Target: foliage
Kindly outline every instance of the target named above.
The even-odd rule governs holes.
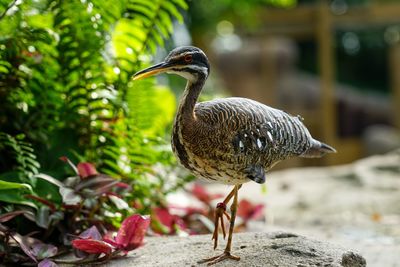
[[[156,163],[170,165],[174,161],[165,139],[167,126],[171,124],[175,108],[175,97],[168,88],[157,86],[152,79],[134,84],[129,79],[144,64],[149,63],[158,45],[164,45],[164,39],[171,35],[173,20],[184,21],[180,12],[188,7],[183,0],[161,0],[155,1],[133,0],[107,1],[63,1],[49,0],[14,2],[0,0],[0,97],[3,101],[0,109],[1,149],[8,151],[0,156],[0,172],[15,171],[28,177],[36,172],[41,167],[42,172],[53,173],[56,177],[68,174],[54,158],[67,154],[71,159],[93,161],[103,173],[130,180],[134,184],[133,193],[142,196],[141,202],[147,207],[152,197],[148,189],[154,185],[160,191],[168,176],[157,179],[151,184],[146,182],[149,170],[155,176],[160,176],[150,169]],[[31,152],[34,147],[37,156]]]
[[[2,262],[15,262],[23,263],[31,260],[37,262],[46,258],[57,256],[58,252],[71,245],[70,235],[74,236],[93,225],[97,225],[103,232],[114,229],[108,214],[113,214],[115,205],[123,213],[132,213],[133,209],[122,199],[129,189],[128,185],[106,175],[98,173],[91,163],[79,163],[77,167],[66,157],[61,159],[69,164],[76,174],[62,181],[45,174],[39,173],[31,176],[48,184],[46,188],[55,187],[61,196],[59,200],[51,200],[39,195],[31,188],[25,191],[23,198],[32,201],[31,205],[21,205],[17,207],[5,206],[0,217],[0,241],[4,251],[1,256]],[[120,246],[113,251],[113,246],[108,245],[109,252],[116,256],[118,252],[133,249],[140,245],[142,239],[135,238],[135,246]],[[5,189],[18,189],[17,184],[22,188],[29,185],[2,181]],[[132,236],[139,235],[143,238],[145,231],[141,228],[131,228]],[[128,217],[122,224],[122,229],[127,228]],[[36,236],[40,236],[40,240],[32,236],[32,231]],[[13,202],[2,198],[3,202]],[[20,248],[26,255],[18,252]],[[132,238],[125,242],[132,243]],[[27,222],[31,221],[29,228]],[[19,218],[22,214],[25,218]],[[49,240],[53,244],[48,244]],[[17,255],[17,260],[13,259]]]
[[[166,46],[165,41],[172,33],[174,21],[183,22],[182,12],[188,7],[184,0],[122,0],[112,1],[88,0],[74,1],[52,0],[30,0],[24,1],[0,0],[0,98],[2,102],[0,109],[0,219],[0,259],[11,262],[25,263],[43,261],[38,265],[49,266],[53,263],[46,260],[72,245],[68,234],[77,235],[94,224],[103,233],[108,229],[116,229],[124,218],[134,212],[144,214],[163,201],[166,194],[182,186],[190,178],[175,179],[174,160],[166,139],[175,111],[175,97],[169,88],[156,85],[155,79],[132,83],[130,78],[136,71],[150,63],[158,47]],[[132,249],[141,242],[122,245],[117,237],[111,247],[111,251]],[[64,155],[62,159],[73,168],[65,168],[57,158]],[[68,158],[81,163],[75,166]]]
[[[153,208],[151,215],[151,228],[155,233],[160,234],[175,235],[202,234],[213,233],[215,225],[214,220],[216,211],[216,207],[223,203],[221,202],[215,205],[215,200],[221,199],[224,196],[220,194],[210,194],[205,188],[200,185],[195,183],[193,187],[188,191],[188,195],[193,196],[202,204],[200,205],[191,206],[171,205],[166,205]],[[264,216],[264,204],[254,204],[243,198],[238,204],[237,216],[238,222],[235,227],[235,231],[241,231],[247,227],[247,223],[252,220],[261,220]],[[227,218],[230,215],[225,211]]]
[[[0,131],[0,150],[3,156],[0,160],[2,160],[1,165],[4,166],[10,166],[17,171],[22,173],[28,178],[37,173],[40,165],[37,161],[36,156],[33,152],[33,149],[30,143],[24,141],[24,135],[18,135],[14,137]],[[5,162],[6,158],[13,159],[9,162]]]
[[[123,220],[121,227],[116,235],[115,239],[110,239],[106,237],[102,237],[98,229],[94,226],[81,233],[78,238],[72,241],[72,245],[76,250],[76,254],[78,257],[83,255],[82,259],[73,262],[78,264],[93,262],[99,262],[109,260],[113,258],[119,257],[121,253],[126,255],[126,253],[139,247],[143,244],[143,239],[150,222],[149,218],[138,215],[133,215]],[[91,257],[93,253],[96,257]]]

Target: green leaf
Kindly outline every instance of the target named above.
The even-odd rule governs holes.
[[[32,188],[29,184],[21,183],[17,183],[4,181],[0,180],[0,191],[12,189],[23,189],[21,190],[32,192]]]
[[[32,207],[36,209],[38,208],[34,203],[28,200],[22,195],[26,194],[20,191],[22,190],[14,189],[11,189],[7,190],[1,190],[0,197],[0,201],[8,203],[24,205]]]
[[[75,193],[75,191],[69,188],[65,187],[60,187],[59,190],[63,200],[63,203],[67,205],[75,205],[79,204],[82,200],[82,199],[79,195]]]
[[[34,176],[34,177],[42,179],[55,185],[61,188],[62,187],[64,187],[64,184],[58,180],[46,174],[41,174],[43,173],[39,174],[38,174]]]
[[[3,73],[8,74],[9,73],[9,69],[8,69],[5,67],[1,65],[0,66],[0,73]]]
[[[175,4],[181,7],[181,8],[186,10],[188,7],[187,3],[183,0],[173,0],[171,1],[175,3],[173,4]]]

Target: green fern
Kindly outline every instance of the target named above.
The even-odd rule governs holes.
[[[162,46],[164,45],[164,38],[168,38],[173,31],[172,20],[175,19],[182,23],[183,22],[183,18],[179,11],[179,8],[183,9],[187,9],[187,4],[182,0],[158,0],[154,1],[138,0],[130,0],[127,6],[126,15],[130,20],[136,34],[131,36],[132,37],[138,40],[139,45],[134,47],[134,51],[139,55],[148,52],[155,53],[157,45]]]
[[[165,181],[170,181],[167,177],[156,179],[150,184],[147,175],[157,176],[153,166],[159,163],[172,164],[173,158],[164,139],[167,127],[172,123],[175,106],[175,97],[168,88],[157,86],[153,79],[132,84],[131,77],[135,72],[149,63],[158,46],[163,46],[173,30],[173,21],[183,22],[182,11],[188,8],[184,0],[119,0],[113,1],[91,0],[86,1],[38,0],[20,2],[0,20],[0,98],[5,100],[0,112],[0,128],[6,133],[23,133],[36,150],[44,171],[53,169],[59,156],[67,154],[79,155],[98,166],[100,171],[131,180],[137,193],[145,198],[152,195],[151,188],[162,188]],[[18,162],[18,166],[33,173],[27,162]],[[4,0],[0,0],[0,14],[10,3]],[[15,151],[15,155],[22,153],[25,157],[24,151]],[[158,103],[160,98],[165,99],[162,104]],[[7,169],[1,165],[1,172]]]
[[[24,141],[24,135],[18,135],[14,137],[10,135],[0,131],[0,152],[2,156],[1,160],[2,164],[11,164],[11,166],[7,166],[8,169],[12,169],[24,173],[28,178],[39,172],[40,165],[36,158],[34,151],[31,144]],[[7,155],[11,157],[12,160],[4,158],[2,158]]]

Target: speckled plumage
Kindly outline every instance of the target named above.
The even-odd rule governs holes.
[[[178,118],[175,123],[173,136],[181,136],[181,143],[185,144],[183,149],[188,156],[182,159],[179,153],[179,149],[173,149],[183,165],[195,174],[200,177],[226,184],[241,184],[253,180],[260,183],[265,181],[264,173],[280,161],[295,156],[303,156],[314,144],[318,146],[319,142],[314,140],[299,118],[249,99],[241,98],[226,98],[195,104],[194,120],[181,120],[177,126]],[[177,138],[173,138],[172,146],[176,148]]]
[[[218,229],[220,224],[225,238],[224,215],[230,221],[227,244],[223,253],[217,256],[198,261],[210,265],[229,259],[239,261],[240,257],[231,254],[231,246],[238,202],[238,192],[242,184],[252,180],[258,183],[265,183],[265,173],[275,164],[280,161],[293,156],[310,157],[319,157],[327,153],[336,152],[333,148],[312,138],[310,134],[299,118],[249,99],[241,98],[228,98],[198,103],[196,102],[209,74],[210,66],[207,58],[203,51],[195,47],[186,46],[174,49],[164,61],[141,71],[135,74],[134,80],[165,72],[180,75],[188,81],[179,105],[173,128],[172,139],[172,148],[180,162],[184,166],[197,176],[213,181],[226,184],[234,184],[233,189],[222,202],[217,204],[214,221],[215,228],[212,237],[215,249],[218,244]],[[226,205],[233,197],[230,218],[226,211]]]
[[[321,156],[327,152],[334,152],[332,148],[312,138],[309,132],[299,117],[292,116],[280,110],[272,108],[250,99],[234,97],[209,101],[195,104],[208,75],[205,71],[196,71],[187,67],[180,69],[187,72],[183,74],[179,72],[179,68],[169,72],[179,74],[187,79],[188,83],[180,103],[179,109],[175,120],[172,138],[172,148],[182,164],[197,176],[209,180],[227,184],[241,184],[252,180],[259,183],[265,182],[265,172],[282,160],[295,156],[311,157]],[[182,48],[172,51],[168,58],[177,58],[182,52]],[[197,57],[205,56],[203,52],[194,48],[191,52],[195,51]]]
[[[136,74],[139,77],[164,72],[180,75],[188,81],[179,106],[174,124],[172,138],[172,148],[182,165],[199,177],[225,184],[242,184],[252,180],[258,183],[265,183],[265,173],[278,162],[294,156],[307,157],[319,157],[335,150],[327,145],[313,139],[299,117],[292,116],[282,111],[249,99],[235,97],[197,103],[198,97],[209,74],[210,66],[207,58],[203,51],[195,47],[177,47],[166,57],[165,61]]]

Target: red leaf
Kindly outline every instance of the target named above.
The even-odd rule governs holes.
[[[115,186],[120,188],[129,189],[130,187],[131,186],[126,183],[122,182],[118,182]]]
[[[84,162],[82,162],[77,165],[77,167],[79,176],[84,179],[90,176],[98,174],[98,173],[95,167],[90,163]]]
[[[143,205],[138,201],[136,200],[131,202],[131,206],[136,209],[139,210],[143,208]]]
[[[104,241],[91,239],[76,239],[72,241],[72,246],[75,248],[90,254],[102,254],[100,253],[110,254],[112,251],[112,246]]]
[[[242,218],[245,222],[249,220],[255,220],[260,219],[263,215],[264,204],[259,204],[255,205],[245,199],[244,199],[239,202],[237,213],[238,216],[242,217]]]
[[[186,227],[183,221],[179,216],[171,214],[168,209],[169,208],[160,208],[158,207],[153,209],[153,214],[155,217],[160,223],[168,228],[169,232],[162,231],[162,229],[152,229],[156,232],[162,234],[172,234],[176,231],[177,227],[180,229],[186,229]]]
[[[132,215],[124,220],[116,236],[115,241],[119,247],[127,251],[135,249],[142,245],[145,233],[150,223],[150,218],[139,215]]]
[[[73,169],[76,174],[80,174],[78,172],[78,170],[74,163],[72,163],[71,159],[70,161],[68,157],[64,156],[61,157],[59,159],[62,161],[69,164],[72,169]]]
[[[84,192],[86,196],[90,197],[93,196],[97,196],[107,192],[111,190],[118,182],[117,180],[107,175],[101,174],[96,174],[98,175],[93,175],[89,176],[81,181],[80,183],[75,186],[75,190],[83,193]]]
[[[176,205],[168,205],[169,209],[174,209],[179,211],[183,211],[185,213],[181,216],[184,217],[190,216],[194,214],[198,214],[207,215],[208,211],[206,208],[202,208],[189,206],[185,207]]]
[[[118,245],[119,244],[115,243],[115,240],[116,232],[112,231],[110,231],[106,232],[103,236],[103,241],[105,241],[113,246],[118,247]]]
[[[206,191],[204,187],[198,184],[194,184],[194,185],[191,191],[194,196],[201,201],[207,204],[209,204],[212,200],[217,199],[223,196],[222,194],[211,194]]]

